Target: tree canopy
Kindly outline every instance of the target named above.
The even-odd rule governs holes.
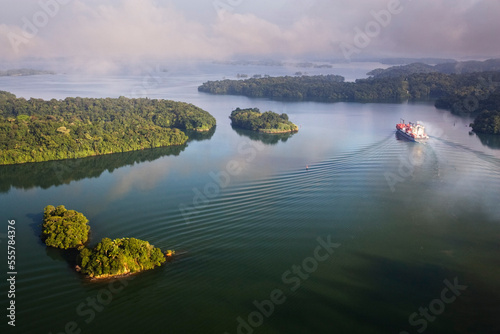
[[[406,76],[418,73],[431,73],[436,72],[448,74],[458,74],[493,71],[500,71],[500,59],[489,59],[484,61],[467,61],[459,62],[450,60],[432,65],[424,64],[426,63],[417,62],[405,65],[394,66],[384,69],[379,68],[369,72],[367,74],[377,78],[386,77],[395,77]],[[428,59],[427,61],[436,63],[437,59]]]
[[[58,206],[57,208],[49,204],[44,210],[44,216],[42,228],[42,238],[47,246],[65,249],[82,247],[87,242],[90,229],[87,218],[83,214],[73,210],[68,210],[62,205]]]
[[[233,126],[234,126],[250,130],[268,133],[277,133],[294,132],[298,131],[298,127],[288,120],[288,115],[284,113],[280,115],[271,111],[267,111],[262,114],[258,108],[254,108],[242,109],[238,108],[233,110],[230,117]]]
[[[138,272],[151,269],[164,263],[166,258],[159,248],[157,248],[145,241],[133,238],[124,238],[112,240],[108,238],[104,238],[92,249],[85,248],[80,251],[79,263],[81,267],[81,272],[89,276],[98,278]]]
[[[166,146],[185,144],[189,137],[182,131],[190,130],[199,131],[207,131],[215,125],[215,118],[207,112],[191,104],[180,102],[142,98],[137,100],[123,97],[98,99],[90,98],[68,98],[61,100],[24,99],[7,92],[0,91],[0,165],[76,158]]]
[[[495,111],[484,110],[477,116],[471,126],[474,131],[480,133],[500,135],[500,111],[497,110]]]
[[[392,78],[383,78],[375,82],[369,79],[358,80],[355,82],[344,82],[343,76],[331,75],[319,75],[317,76],[275,77],[255,78],[244,80],[233,80],[209,81],[203,84],[199,87],[199,91],[215,94],[220,94],[243,95],[251,97],[264,97],[274,99],[283,99],[301,101],[353,101],[390,100],[406,98],[407,94],[406,84],[402,80],[395,80]]]
[[[274,99],[290,99],[300,101],[321,101],[334,102],[338,101],[355,102],[399,102],[409,99],[440,99],[444,101],[454,95],[466,96],[475,92],[486,92],[491,93],[491,86],[500,82],[500,72],[488,72],[457,74],[448,74],[437,72],[424,72],[408,74],[404,71],[399,71],[397,75],[372,77],[367,79],[359,79],[354,82],[344,82],[342,77],[338,78],[329,76],[272,77],[257,79],[209,81],[198,87],[199,91],[215,94],[224,94],[243,95],[251,97],[264,97]]]

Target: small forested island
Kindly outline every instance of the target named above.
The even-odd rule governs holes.
[[[112,240],[108,238],[104,238],[92,249],[84,248],[80,251],[79,260],[80,269],[82,273],[92,278],[105,278],[113,276],[135,273],[155,268],[156,266],[160,266],[166,261],[166,257],[159,248],[152,246],[149,242],[133,238],[124,238]]]
[[[64,249],[75,248],[81,247],[88,241],[90,228],[88,224],[88,219],[81,213],[74,210],[67,210],[63,205],[59,205],[57,208],[49,204],[44,210],[44,215],[42,229],[42,239],[47,246]]]
[[[47,246],[56,248],[67,249],[75,248],[79,250],[76,269],[90,278],[106,278],[114,276],[130,274],[152,269],[165,263],[168,257],[174,255],[176,251],[168,250],[164,255],[160,249],[153,246],[149,242],[133,238],[124,238],[112,240],[104,237],[94,248],[90,249],[85,246],[88,241],[90,228],[88,220],[83,214],[73,210],[68,210],[62,205],[55,207],[49,204],[44,210],[44,215],[41,238]]]
[[[254,131],[273,134],[294,132],[298,132],[298,126],[289,121],[288,115],[284,113],[280,115],[271,111],[267,111],[262,114],[258,108],[252,108],[242,109],[238,108],[233,110],[230,117],[233,126]]]
[[[191,104],[180,102],[144,98],[132,99],[124,97],[114,98],[68,98],[61,100],[24,99],[0,90],[0,165],[77,158],[167,146],[186,144],[188,137],[184,131],[191,130],[200,132],[209,130],[215,126],[216,122],[215,118],[207,112]]]

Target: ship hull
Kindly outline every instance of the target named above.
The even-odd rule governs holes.
[[[409,135],[403,131],[399,129],[397,129],[397,134],[401,136],[403,138],[410,141],[415,142],[424,142],[429,138],[415,138]]]

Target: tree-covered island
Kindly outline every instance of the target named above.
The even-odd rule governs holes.
[[[254,131],[273,134],[294,132],[298,132],[298,126],[289,121],[288,115],[284,113],[280,115],[271,111],[267,111],[262,114],[258,108],[254,108],[242,109],[238,108],[233,110],[230,117],[233,126]]]
[[[90,226],[88,224],[88,219],[81,213],[74,210],[68,210],[62,205],[55,207],[49,204],[44,210],[44,215],[42,227],[42,239],[47,246],[64,249],[84,247],[82,246],[88,241],[89,237]]]
[[[123,97],[115,98],[68,98],[61,100],[24,99],[7,92],[0,91],[0,165],[77,158],[167,146],[182,145],[188,140],[185,130],[208,131],[216,125],[216,119],[207,112],[191,104],[180,102],[144,98],[132,99]]]
[[[154,247],[149,242],[133,238],[124,238],[112,240],[108,238],[104,238],[92,249],[84,248],[80,251],[79,260],[79,265],[82,273],[92,278],[105,278],[113,276],[130,274],[152,269],[166,262],[166,257],[159,248]]]
[[[160,249],[153,246],[149,242],[133,238],[124,238],[112,240],[104,237],[94,248],[90,249],[85,246],[89,239],[90,226],[88,224],[88,219],[81,213],[74,210],[68,210],[62,205],[55,207],[49,204],[44,210],[44,216],[41,237],[47,246],[64,249],[78,248],[79,252],[77,259],[77,271],[91,278],[105,278],[136,273],[154,268],[166,262],[167,258],[174,255],[176,251],[168,250],[164,255]]]

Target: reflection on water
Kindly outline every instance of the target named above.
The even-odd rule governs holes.
[[[193,131],[191,130],[185,131],[186,134],[189,138],[188,143],[191,141],[199,141],[210,140],[213,136],[215,133],[217,126],[213,126],[210,130],[203,132]]]
[[[475,133],[475,134],[479,139],[483,145],[488,147],[492,149],[500,149],[500,135],[483,134],[479,133]]]
[[[137,163],[150,162],[165,156],[177,156],[188,147],[189,142],[198,141],[210,140],[216,131],[216,127],[205,132],[185,131],[189,138],[188,142],[184,145],[143,150],[120,153],[77,159],[72,159],[22,164],[0,166],[0,192],[8,192],[12,187],[26,190],[36,187],[40,187],[46,189],[52,186],[56,186],[87,178],[98,178],[104,171],[112,172],[116,169],[124,166],[133,165]]]
[[[11,188],[30,189],[36,187],[40,187],[46,189],[53,186],[57,186],[86,178],[97,178],[105,171],[111,172],[121,167],[138,163],[153,161],[162,157],[171,155],[178,156],[187,146],[184,145],[180,146],[168,147],[121,153],[117,153],[103,156],[90,157],[79,159],[73,159],[23,164],[0,166],[0,192],[8,192]]]
[[[468,287],[432,321],[427,321],[427,333],[499,333],[500,227],[498,192],[500,185],[500,153],[493,137],[469,136],[467,127],[452,125],[461,121],[456,115],[443,116],[432,104],[355,104],[287,103],[242,97],[198,94],[194,83],[191,92],[180,86],[171,97],[195,102],[218,117],[218,131],[188,134],[195,142],[183,147],[163,148],[75,160],[0,167],[0,211],[16,219],[19,277],[16,288],[18,333],[63,333],[67,322],[75,321],[82,333],[162,333],[168,325],[168,333],[238,333],[238,317],[246,321],[257,312],[254,302],[269,300],[271,290],[282,289],[287,299],[257,328],[240,328],[239,332],[270,333],[417,333],[423,327],[410,324],[409,317],[421,308],[438,307],[445,279]],[[81,279],[61,252],[44,248],[39,236],[42,211],[47,204],[62,204],[86,214],[92,224],[91,244],[103,237],[134,237],[147,240],[159,248],[182,250],[186,253],[160,269],[141,274],[125,288],[89,323],[75,309],[97,294],[108,283],[88,283]],[[230,128],[227,112],[234,106],[250,104],[264,110],[284,110],[301,124],[300,134],[271,135]],[[400,118],[418,118],[442,132],[423,144],[394,139],[394,122]],[[342,245],[330,259],[310,268],[318,236]],[[307,268],[296,292],[282,278],[283,273],[296,267]],[[246,164],[239,175],[230,175],[225,168],[232,159]],[[248,143],[262,147],[255,156],[240,150],[239,142]],[[187,224],[180,205],[197,207]],[[183,152],[180,157],[158,158]],[[287,276],[299,280],[298,271]],[[394,188],[385,177],[391,174]],[[420,314],[413,319],[423,324]]]
[[[267,145],[275,145],[280,142],[285,142],[296,133],[282,133],[272,134],[259,132],[243,129],[236,127],[232,126],[233,129],[238,135],[250,138],[252,140],[256,141],[260,141]]]

